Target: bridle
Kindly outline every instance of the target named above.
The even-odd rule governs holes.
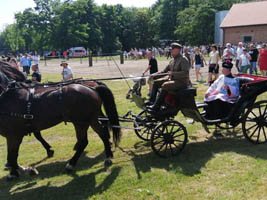
[[[7,76],[4,74],[0,72],[0,90],[1,88],[0,97],[1,97],[8,91],[11,86],[15,81],[13,81],[9,80]]]

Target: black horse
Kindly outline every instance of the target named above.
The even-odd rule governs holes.
[[[24,169],[18,165],[17,160],[20,145],[24,136],[32,132],[37,133],[44,129],[54,126],[63,121],[67,121],[72,122],[75,128],[77,140],[75,147],[76,151],[74,155],[66,165],[66,170],[73,170],[78,160],[88,143],[87,136],[87,131],[90,126],[97,132],[103,142],[105,147],[106,159],[105,164],[111,164],[111,159],[113,156],[109,140],[109,132],[108,127],[104,127],[99,123],[98,118],[101,113],[101,106],[103,101],[106,114],[107,114],[111,125],[116,125],[116,128],[113,128],[113,139],[116,146],[120,140],[121,134],[119,124],[117,109],[112,92],[106,86],[100,86],[95,89],[79,84],[64,84],[48,87],[39,86],[25,83],[26,79],[22,73],[6,63],[0,62],[0,131],[2,136],[6,137],[8,150],[7,161],[10,168],[9,178],[19,177],[19,171],[24,171]],[[11,80],[22,81],[20,82],[14,82]]]

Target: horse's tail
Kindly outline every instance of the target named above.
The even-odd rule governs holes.
[[[109,88],[104,85],[100,85],[95,88],[103,102],[104,108],[107,115],[109,119],[109,121],[112,126],[116,126],[117,127],[112,127],[113,135],[113,140],[115,144],[116,147],[120,141],[121,135],[121,131],[118,114],[114,98],[113,94]]]

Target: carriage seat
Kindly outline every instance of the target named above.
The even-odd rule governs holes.
[[[185,88],[187,89],[183,89],[175,90],[171,91],[166,95],[165,102],[171,105],[177,105],[177,101],[180,99],[184,99],[185,100],[189,97],[195,97],[197,95],[196,88]]]
[[[254,79],[253,78],[245,77],[237,77],[237,78],[239,81],[240,97],[244,95],[242,94],[246,94],[246,92],[243,86],[244,84],[254,81]]]
[[[254,79],[253,78],[245,77],[236,77],[239,81],[239,87],[242,88],[242,85],[246,83],[248,83],[254,81]]]

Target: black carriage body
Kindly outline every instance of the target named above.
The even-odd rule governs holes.
[[[180,110],[185,117],[193,119],[195,121],[200,122],[205,130],[209,133],[208,125],[214,125],[219,128],[230,129],[242,123],[242,128],[244,136],[251,142],[256,144],[265,143],[267,142],[267,135],[265,132],[267,125],[267,100],[259,101],[256,102],[258,96],[267,91],[267,77],[257,76],[242,74],[235,75],[239,79],[240,89],[240,95],[238,99],[227,116],[225,118],[212,120],[205,118],[205,109],[208,105],[205,103],[195,103],[195,96],[197,95],[196,88],[189,88],[173,92],[167,96],[172,96],[171,101],[168,102],[168,97],[165,99],[166,105],[161,107],[160,112],[151,114],[144,106],[143,111],[138,115],[135,116],[134,125],[137,136],[144,140],[149,141],[154,152],[161,157],[167,157],[179,154],[184,148],[188,140],[186,128],[174,118]]]

